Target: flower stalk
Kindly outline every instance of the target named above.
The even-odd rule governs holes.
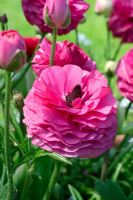
[[[111,58],[111,36],[108,26],[108,19],[106,23],[107,35],[107,43],[106,52],[104,53],[107,53],[106,57],[107,55],[107,60],[110,60]]]
[[[11,156],[10,151],[11,153],[10,142],[10,135],[9,131],[10,121],[10,101],[11,85],[11,73],[7,71],[5,71],[6,78],[5,93],[5,101],[4,118],[5,116],[4,123],[4,150],[5,162],[7,177],[8,183],[7,200],[12,200],[13,198],[13,178],[12,171]]]
[[[58,161],[55,161],[55,165],[54,168],[50,181],[47,189],[45,194],[43,198],[43,200],[50,200],[53,190],[55,185],[60,171],[61,165],[62,164]]]
[[[107,174],[108,163],[109,159],[109,151],[107,151],[104,155],[102,168],[101,173],[101,177],[100,178],[103,182],[106,178]]]
[[[78,28],[75,29],[75,35],[76,43],[79,47],[79,41],[78,32]]]
[[[57,28],[53,28],[52,39],[52,45],[50,59],[50,66],[54,65],[54,59],[55,51],[57,36],[57,31],[58,29]]]
[[[117,48],[112,59],[112,60],[116,60],[117,57],[121,49],[123,43],[122,42],[121,40],[120,43],[119,43]]]

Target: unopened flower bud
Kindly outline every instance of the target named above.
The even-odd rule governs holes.
[[[110,14],[112,9],[113,4],[113,0],[96,0],[95,11],[97,14],[102,14],[106,16],[107,18]]]
[[[18,32],[13,30],[8,30],[10,31],[1,31],[0,34],[0,68],[9,71],[14,72],[12,71],[17,71],[26,61],[26,48],[24,39],[22,38]]]
[[[46,0],[46,2],[44,8],[44,20],[47,25],[51,28],[55,28],[64,29],[68,27],[70,25],[71,21],[71,15],[69,7],[66,0]]]
[[[125,137],[125,135],[121,134],[123,135],[117,135],[115,138],[114,142],[114,146],[117,147],[124,141]]]
[[[6,24],[8,21],[7,16],[8,15],[4,14],[0,16],[0,22]]]
[[[13,95],[13,99],[16,106],[16,107],[21,108],[23,107],[24,101],[23,102],[24,98],[23,95],[21,93],[17,92],[16,91]]]
[[[107,61],[105,65],[105,72],[108,77],[113,77],[115,73],[117,65],[118,64],[114,61],[110,61],[112,60],[108,61]]]

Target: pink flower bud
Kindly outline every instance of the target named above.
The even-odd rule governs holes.
[[[70,25],[71,19],[69,7],[66,1],[67,0],[46,0],[46,2],[44,8],[44,20],[47,25],[51,28],[55,27],[58,28],[66,28]]]
[[[109,16],[111,12],[112,8],[112,1],[114,0],[96,0],[95,11],[97,14],[104,14],[105,16]]]
[[[20,68],[26,61],[26,48],[24,39],[21,36],[18,32],[13,30],[8,30],[10,31],[1,31],[0,34],[0,68],[5,69],[9,71],[14,71]]]
[[[105,67],[105,72],[108,77],[113,77],[115,75],[117,64],[118,63],[112,60],[110,60],[106,62]]]

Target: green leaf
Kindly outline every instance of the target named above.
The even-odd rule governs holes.
[[[125,127],[122,128],[122,133],[126,134],[130,134],[131,133],[132,135],[133,131],[133,123],[132,122],[128,123]]]
[[[6,200],[7,198],[7,191],[8,185],[7,184],[1,187],[0,188],[0,199],[2,200]]]
[[[111,181],[106,181],[105,183],[101,181],[98,180],[96,183],[96,189],[101,196],[102,200],[127,200],[127,198],[122,190],[118,184]]]
[[[53,158],[65,164],[73,165],[72,164],[67,158],[66,158],[58,154],[54,153],[48,153],[46,154]]]
[[[53,161],[50,157],[46,156],[39,158],[35,160],[35,167],[33,177],[32,191],[30,197],[30,199],[35,200],[42,200],[45,192],[47,188],[52,172],[53,166]]]
[[[131,143],[129,143],[128,146],[122,149],[121,150],[120,152],[111,165],[109,166],[107,174],[110,174],[115,168],[119,163],[120,162],[122,162],[120,161],[124,159],[123,158],[128,154],[126,153],[130,152],[133,147],[133,144]]]
[[[72,165],[72,164],[69,160],[62,156],[55,153],[50,153],[43,150],[39,150],[41,149],[32,151],[24,156],[25,157],[20,158],[15,164],[13,168],[13,171],[18,167],[23,164],[28,162],[31,161],[35,160],[36,158],[45,157],[43,156],[48,156],[57,160],[65,164],[67,164]]]
[[[22,190],[22,186],[24,183],[24,179],[27,172],[27,168],[26,164],[24,164],[20,166],[15,170],[13,177],[15,187],[19,190]]]
[[[33,180],[33,171],[34,169],[32,165],[24,164],[17,168],[17,169],[14,174],[14,184],[17,189],[17,195],[18,195],[20,200],[29,199],[29,197],[31,193],[31,188]]]
[[[110,193],[106,184],[103,182],[99,180],[97,181],[96,182],[96,186],[95,186],[97,191],[100,195],[102,199],[103,200],[112,200],[110,196]]]
[[[39,157],[38,153],[36,156],[37,151],[41,151],[39,150],[35,150],[33,151],[32,151],[27,154],[23,157],[22,157],[17,161],[13,167],[13,171],[19,167],[19,166],[23,165],[23,164],[28,162],[31,161],[35,160],[38,156]],[[41,154],[40,157],[42,156]]]
[[[128,196],[128,200],[133,200],[133,192]]]
[[[71,193],[72,197],[73,200],[83,200],[83,199],[80,194],[77,190],[77,189],[70,185],[68,185],[70,193]]]

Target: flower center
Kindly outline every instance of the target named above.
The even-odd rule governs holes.
[[[82,96],[82,90],[80,85],[79,84],[77,85],[73,88],[72,92],[69,92],[67,96],[66,94],[66,102],[67,106],[72,107],[73,107],[72,104],[72,103],[75,99],[83,97]]]

